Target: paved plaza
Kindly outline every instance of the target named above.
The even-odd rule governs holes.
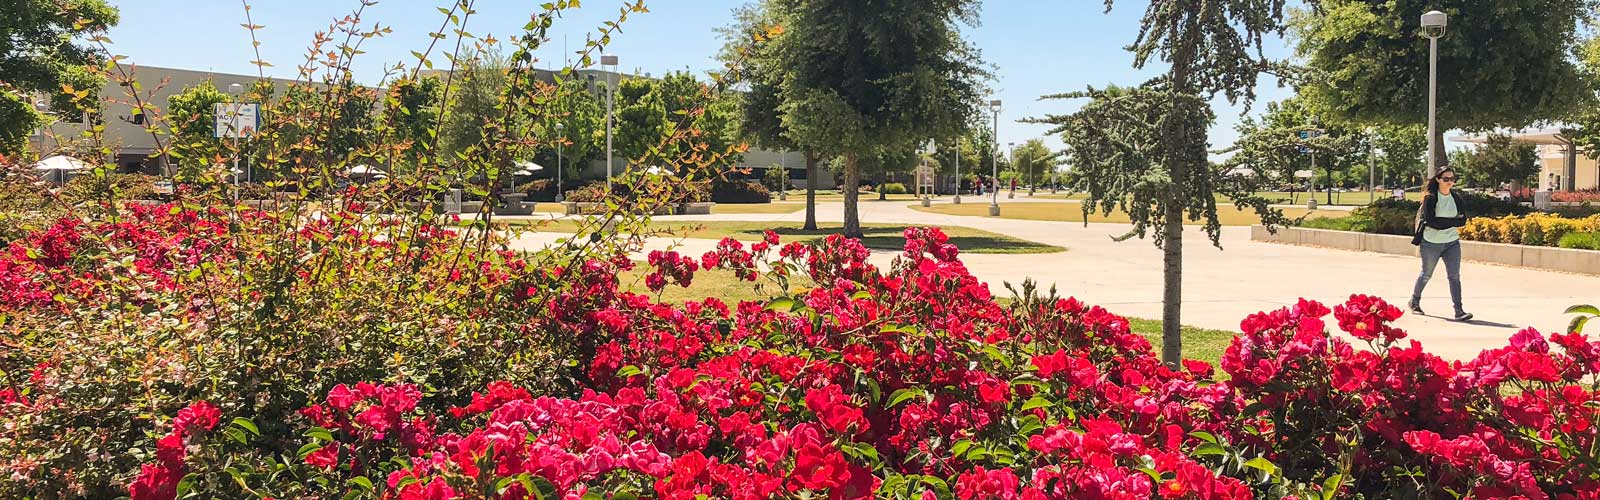
[[[1185,233],[1183,324],[1236,332],[1241,319],[1254,312],[1277,309],[1294,303],[1300,296],[1333,306],[1356,292],[1377,295],[1397,305],[1405,304],[1419,267],[1417,258],[1249,241],[1249,227],[1224,227],[1220,250],[1212,245],[1198,227],[1188,226]],[[1019,283],[1030,276],[1042,285],[1127,316],[1155,318],[1161,317],[1162,253],[1148,240],[1113,241],[1111,237],[1127,232],[1129,224],[1088,224],[942,215],[916,211],[905,201],[862,202],[862,222],[941,226],[966,226],[1069,249],[1065,252],[1046,254],[965,254],[962,259],[975,275],[989,283],[992,292],[1005,296],[1004,282]],[[1469,359],[1485,348],[1500,346],[1518,329],[1531,325],[1547,332],[1563,328],[1568,320],[1563,309],[1578,303],[1600,303],[1600,277],[1465,262],[1462,273],[1466,308],[1477,316],[1471,323],[1459,323],[1435,317],[1406,315],[1398,323],[1431,351],[1449,359]],[[738,214],[662,217],[656,220],[803,222],[804,211],[787,214]],[[1449,315],[1451,307],[1442,266],[1424,294],[1423,307],[1431,315]],[[676,245],[696,256],[716,243],[701,238],[678,241],[656,240],[647,245],[653,249]],[[842,202],[819,202],[818,219],[825,227],[842,221]],[[517,244],[525,248],[537,248],[561,235],[541,233],[526,236]],[[886,263],[895,252],[875,251],[874,259]],[[1061,203],[1063,210],[1080,210],[1076,204]]]

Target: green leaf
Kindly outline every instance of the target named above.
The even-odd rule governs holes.
[[[334,440],[331,432],[327,429],[319,427],[315,427],[306,432],[307,437],[324,442],[330,442]]]
[[[1207,443],[1212,443],[1214,444],[1219,442],[1217,438],[1210,433],[1202,431],[1189,432],[1189,436],[1199,439]]]
[[[315,443],[308,443],[299,448],[296,455],[303,460],[309,454],[321,449],[322,445]]]
[[[352,478],[345,483],[348,485],[358,486],[367,491],[374,491],[374,485],[369,478],[362,476],[359,476]]]
[[[179,482],[176,487],[176,498],[186,498],[192,491],[195,482],[198,480],[199,476],[197,473],[188,473]]]
[[[1342,474],[1335,474],[1324,481],[1321,496],[1322,500],[1332,500],[1336,495],[1342,483]]]
[[[958,441],[952,446],[950,451],[953,456],[963,456],[975,443],[969,439],[963,439]]]
[[[624,378],[630,377],[644,373],[640,367],[632,365],[627,365],[618,370],[617,376]]]
[[[886,407],[893,408],[910,399],[925,394],[924,390],[920,388],[908,388],[896,390],[892,393]]]
[[[1053,402],[1039,395],[1036,395],[1025,403],[1021,408],[1021,411],[1027,411],[1039,408],[1045,408],[1053,406]]]
[[[770,310],[782,312],[787,312],[792,311],[796,303],[792,298],[786,297],[777,297],[770,301],[765,308],[766,310]]]
[[[260,436],[261,434],[257,426],[250,420],[243,417],[237,417],[232,421],[232,425],[244,429],[257,436]]]
[[[1600,316],[1600,307],[1592,305],[1574,305],[1565,310],[1565,314],[1585,314],[1593,316]]]
[[[1256,457],[1244,463],[1245,466],[1257,469],[1269,474],[1276,474],[1277,468],[1273,463],[1262,457]]]
[[[530,491],[536,494],[536,498],[543,500],[549,500],[559,497],[556,487],[548,480],[540,476],[532,476],[528,481],[531,486]]]
[[[1225,455],[1226,451],[1222,446],[1216,443],[1208,442],[1202,444],[1196,448],[1192,454],[1196,456],[1221,455]]]

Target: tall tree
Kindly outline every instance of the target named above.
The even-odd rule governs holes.
[[[1131,46],[1135,68],[1142,68],[1154,57],[1167,64],[1165,75],[1138,88],[1095,90],[1046,97],[1092,99],[1079,111],[1069,115],[1051,116],[1042,121],[1058,124],[1052,133],[1061,132],[1081,174],[1078,189],[1090,193],[1084,211],[1120,209],[1129,214],[1134,226],[1124,238],[1154,230],[1155,243],[1164,250],[1164,277],[1162,357],[1175,367],[1182,359],[1181,329],[1183,220],[1204,220],[1204,230],[1215,245],[1221,235],[1214,193],[1221,193],[1261,214],[1267,224],[1282,223],[1281,213],[1226,178],[1209,164],[1205,131],[1214,119],[1207,99],[1220,94],[1232,102],[1254,100],[1254,87],[1262,69],[1271,67],[1260,50],[1265,35],[1282,32],[1283,0],[1220,0],[1213,2],[1180,2],[1152,1],[1147,5],[1138,35]]]
[[[1540,170],[1539,160],[1535,147],[1531,144],[1516,141],[1509,136],[1501,134],[1491,134],[1483,145],[1464,151],[1460,162],[1452,162],[1463,174],[1468,185],[1484,188],[1497,188],[1502,184],[1510,184],[1514,190],[1535,180]]]
[[[169,152],[181,167],[197,167],[209,164],[213,157],[222,154],[222,141],[215,137],[215,104],[230,102],[230,96],[218,89],[211,80],[207,80],[169,96],[167,106],[167,122],[171,127],[171,147]]]
[[[1235,129],[1241,134],[1239,140],[1227,150],[1235,153],[1225,164],[1230,167],[1245,166],[1254,171],[1263,180],[1297,187],[1301,180],[1295,175],[1303,170],[1311,173],[1313,184],[1329,188],[1328,203],[1332,203],[1331,188],[1339,183],[1340,172],[1348,172],[1350,165],[1364,161],[1367,143],[1361,130],[1340,122],[1324,120],[1322,112],[1299,95],[1281,101],[1269,103],[1261,120],[1246,117]],[[1316,181],[1320,172],[1321,183]]]
[[[615,120],[613,136],[615,154],[620,160],[617,165],[618,173],[634,166],[630,162],[645,161],[647,166],[655,166],[661,158],[669,158],[677,156],[671,151],[652,152],[652,148],[659,146],[671,147],[672,144],[661,144],[660,137],[669,130],[666,107],[660,93],[656,93],[657,82],[644,78],[623,78],[617,85],[614,107]]]
[[[1562,116],[1581,96],[1585,86],[1572,57],[1580,24],[1593,12],[1589,0],[1397,0],[1382,2],[1359,0],[1321,0],[1314,10],[1299,13],[1292,24],[1298,51],[1314,74],[1302,89],[1338,118],[1364,124],[1423,124],[1427,123],[1429,44],[1420,34],[1420,15],[1437,9],[1449,15],[1448,30],[1438,41],[1437,133],[1431,139],[1438,155],[1431,165],[1443,162],[1443,132],[1455,128],[1480,129],[1523,126]]]
[[[562,78],[556,85],[550,111],[540,113],[540,124],[535,128],[547,144],[560,143],[559,151],[554,147],[542,149],[536,157],[536,162],[549,168],[555,168],[558,162],[563,170],[562,180],[572,180],[586,163],[594,159],[604,146],[604,107],[602,102],[581,78]]]
[[[93,97],[104,82],[90,68],[102,58],[97,50],[79,43],[81,37],[101,33],[119,21],[118,11],[103,0],[8,0],[0,3],[0,154],[15,154],[21,150],[27,136],[42,123],[43,118],[34,109],[30,93],[48,96],[53,112],[78,118],[80,106],[94,107]],[[63,90],[69,87],[76,90],[89,90],[91,99],[78,98]]]
[[[387,123],[392,124],[395,142],[406,149],[400,156],[405,160],[407,168],[414,167],[429,154],[428,149],[433,142],[431,138],[437,128],[442,106],[443,83],[436,76],[425,76],[419,79],[402,79],[393,84],[387,94],[384,110],[388,117]]]
[[[509,67],[504,57],[495,53],[480,53],[464,56],[460,78],[456,79],[448,93],[451,97],[446,115],[441,139],[446,158],[455,158],[469,147],[478,144],[483,138],[483,131],[486,123],[501,116],[497,111],[501,95],[508,86],[507,72]]]
[[[777,100],[780,118],[789,137],[806,149],[842,158],[844,178],[844,234],[855,238],[862,235],[858,208],[861,159],[884,151],[905,150],[931,138],[954,136],[966,119],[976,113],[986,72],[978,65],[979,53],[961,38],[960,26],[976,24],[977,3],[972,0],[770,0],[770,5],[786,32],[771,43],[771,65],[779,69]]]
[[[775,37],[782,36],[783,30],[777,11],[770,6],[770,0],[759,0],[734,9],[734,23],[718,30],[725,42],[718,58],[728,65],[741,65],[744,69],[746,85],[736,95],[735,137],[772,150],[788,151],[802,148],[785,127],[780,110],[781,102],[780,88],[786,69],[769,42]],[[804,148],[806,179],[806,201],[804,230],[816,230],[816,192],[822,171],[821,160],[815,149]]]

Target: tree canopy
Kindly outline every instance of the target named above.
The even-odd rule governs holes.
[[[1181,361],[1182,237],[1184,219],[1204,222],[1203,229],[1215,244],[1220,236],[1215,193],[1226,194],[1239,206],[1253,208],[1269,225],[1283,221],[1281,215],[1209,164],[1206,130],[1215,119],[1207,99],[1219,95],[1231,102],[1253,101],[1255,83],[1263,70],[1279,67],[1265,58],[1260,49],[1265,35],[1282,33],[1284,0],[1221,0],[1207,3],[1154,1],[1147,3],[1138,34],[1130,47],[1134,68],[1142,68],[1155,58],[1167,64],[1165,75],[1134,88],[1115,87],[1052,95],[1044,98],[1090,100],[1079,111],[1065,115],[1051,115],[1037,121],[1056,125],[1051,132],[1061,134],[1077,170],[1077,189],[1090,194],[1083,204],[1084,212],[1120,210],[1128,214],[1134,226],[1123,238],[1154,232],[1155,243],[1164,250],[1163,360],[1174,365]]]
[[[0,3],[0,154],[16,154],[22,150],[28,136],[44,119],[34,108],[30,94],[41,94],[48,97],[51,111],[77,117],[80,106],[92,108],[103,81],[92,69],[102,59],[98,50],[81,42],[82,37],[103,32],[118,22],[119,12],[103,0],[8,0]],[[90,91],[86,100],[66,91],[67,88]]]
[[[1445,130],[1520,127],[1566,115],[1582,96],[1586,84],[1572,58],[1580,25],[1592,12],[1593,3],[1586,0],[1398,0],[1380,3],[1355,0],[1322,0],[1313,9],[1297,13],[1292,23],[1297,50],[1312,72],[1301,89],[1338,119],[1364,124],[1406,125],[1427,123],[1429,43],[1420,33],[1420,15],[1429,10],[1441,10],[1449,16],[1447,32],[1438,39],[1438,75],[1436,151],[1443,157],[1442,136]]]
[[[845,189],[844,234],[858,237],[862,235],[857,204],[860,159],[884,152],[909,149],[930,138],[954,136],[977,111],[987,73],[978,65],[979,53],[961,37],[961,24],[976,24],[977,3],[971,0],[920,0],[892,2],[849,0],[769,0],[767,5],[784,28],[784,34],[771,42],[765,67],[777,72],[775,100],[785,136],[802,148],[822,155],[842,157]]]

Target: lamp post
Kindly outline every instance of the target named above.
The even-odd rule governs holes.
[[[556,181],[554,201],[559,203],[564,201],[564,194],[562,188],[562,155],[565,141],[564,132],[564,124],[558,122],[555,127],[560,137],[557,139],[558,155],[558,162],[556,172]]]
[[[237,133],[229,134],[234,136],[234,149],[231,173],[233,177],[236,186],[235,191],[236,199],[239,193],[237,186],[239,182],[238,155],[239,157],[238,145],[239,141]],[[243,86],[238,83],[233,83],[228,86],[228,92],[233,102],[234,112],[235,116],[239,113],[240,101],[243,91]],[[230,120],[230,125],[235,124],[238,120]],[[250,176],[246,176],[247,180]]]
[[[1015,150],[1015,142],[1008,142],[1008,157],[1015,167],[1014,163],[1016,159]],[[1010,184],[1010,188],[1008,194],[1008,199],[1014,199],[1016,192],[1016,180],[1014,175],[1013,180]]]
[[[955,140],[954,155],[955,175],[953,204],[961,204],[960,190],[962,179],[960,175],[960,168],[959,161],[961,152],[960,147],[961,138],[958,135]]]
[[[602,55],[601,60],[602,67],[609,66],[613,69],[607,72],[607,115],[606,136],[607,158],[607,192],[611,192],[613,171],[613,119],[614,85],[611,80],[615,73],[615,69],[618,64],[618,57],[614,55]]]
[[[989,210],[989,216],[1000,216],[1000,209],[998,202],[998,115],[1003,101],[997,99],[989,102],[993,115],[993,135],[991,139],[992,151],[992,171],[991,182],[993,183],[991,191],[991,204]]]
[[[1447,15],[1442,12],[1435,10],[1422,14],[1421,19],[1423,33],[1429,40],[1429,83],[1428,106],[1428,156],[1426,164],[1426,171],[1429,179],[1434,176],[1437,168],[1436,133],[1437,58],[1437,41],[1445,32],[1447,24]]]

